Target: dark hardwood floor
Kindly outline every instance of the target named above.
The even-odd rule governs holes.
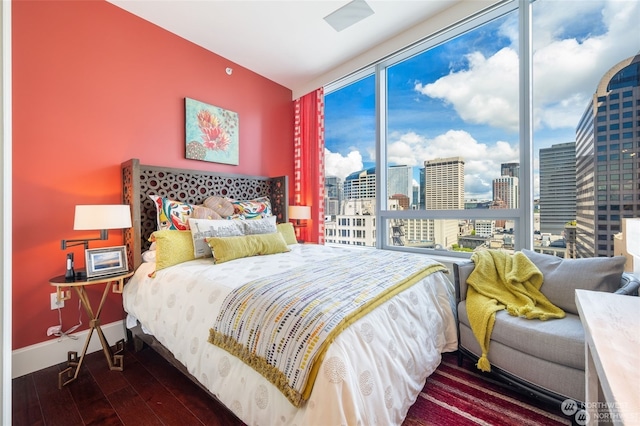
[[[58,390],[58,372],[67,367],[65,362],[12,380],[12,424],[17,426],[32,425],[179,425],[183,426],[200,425],[244,425],[240,421],[151,349],[146,348],[136,354],[129,347],[124,353],[124,371],[120,372],[109,370],[102,350],[86,356],[77,380]]]

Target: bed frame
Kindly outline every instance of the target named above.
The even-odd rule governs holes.
[[[130,269],[136,269],[142,262],[142,252],[150,247],[149,237],[157,229],[156,208],[149,195],[157,195],[192,204],[200,204],[210,196],[223,196],[240,200],[248,200],[267,195],[271,201],[273,213],[277,218],[278,223],[288,222],[288,176],[275,177],[251,176],[235,174],[224,174],[204,171],[145,165],[140,164],[137,158],[122,163],[123,203],[131,205],[132,221],[132,228],[124,230],[124,243],[127,247],[128,263]]]
[[[204,171],[145,165],[140,164],[139,159],[132,159],[122,163],[123,203],[131,205],[132,219],[132,228],[124,230],[124,243],[127,248],[128,264],[131,269],[135,269],[142,263],[142,252],[150,247],[149,237],[157,229],[156,208],[149,195],[158,195],[179,201],[200,205],[207,197],[217,195],[242,200],[247,200],[265,196],[270,198],[273,212],[279,223],[288,222],[288,176],[284,176],[272,178],[260,176],[250,176],[235,174],[223,174]],[[190,374],[184,365],[174,358],[172,353],[161,344],[154,337],[143,332],[139,323],[135,328],[127,330],[127,341],[132,342],[135,351],[142,350],[145,346],[149,346],[221,405],[225,406],[194,377]]]

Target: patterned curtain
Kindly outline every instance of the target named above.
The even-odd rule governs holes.
[[[294,143],[294,205],[311,206],[311,219],[306,221],[307,226],[299,229],[299,238],[307,242],[313,242],[324,245],[324,92],[322,87],[294,101],[295,116]]]

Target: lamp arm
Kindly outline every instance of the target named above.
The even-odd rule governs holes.
[[[77,246],[83,244],[85,249],[88,249],[89,245],[89,241],[106,240],[108,239],[108,229],[100,230],[100,237],[95,238],[83,239],[65,239],[61,240],[61,249],[64,250],[69,247]]]
[[[99,238],[94,238],[96,239],[65,239],[61,240],[61,249],[64,250],[69,247],[77,246],[83,244],[85,248],[85,251],[88,247],[88,241],[92,240],[96,240]]]

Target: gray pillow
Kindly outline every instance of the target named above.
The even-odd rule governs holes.
[[[556,256],[538,253],[524,248],[522,252],[536,265],[543,275],[543,283],[540,290],[553,304],[570,313],[578,314],[575,302],[575,289],[581,289],[614,293],[620,286],[626,258],[622,256],[573,259],[563,259]]]

